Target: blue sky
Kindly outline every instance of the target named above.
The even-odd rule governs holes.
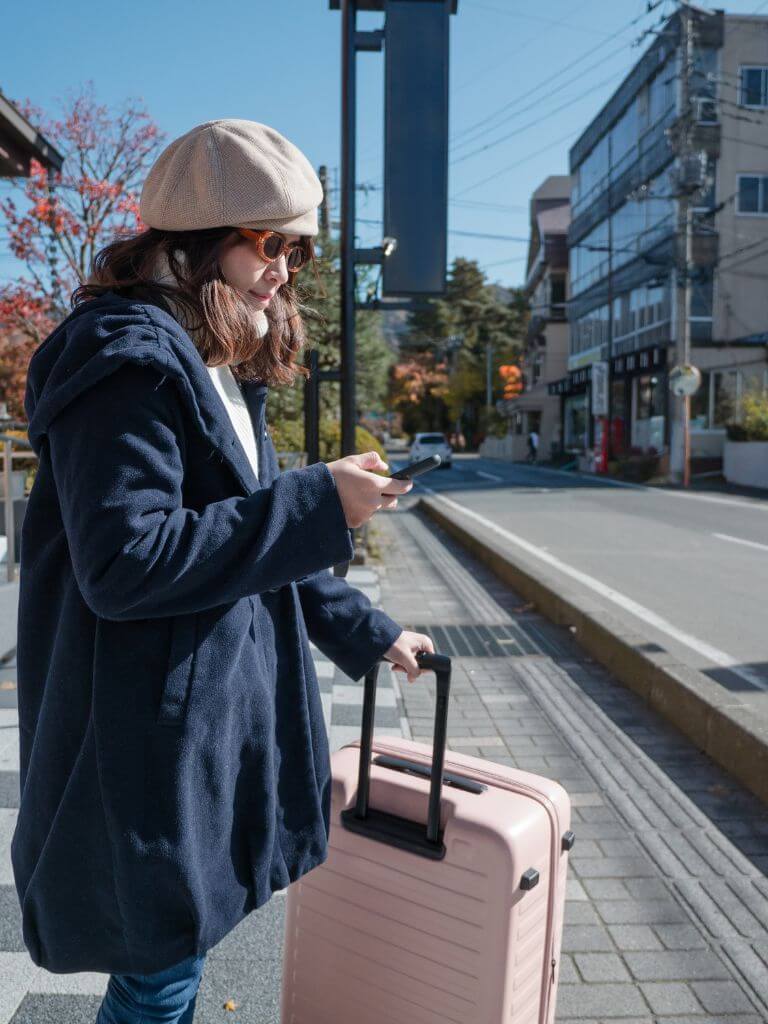
[[[328,0],[277,0],[247,4],[226,0],[136,0],[128,7],[73,0],[64,4],[43,0],[32,8],[13,3],[2,12],[6,40],[19,40],[4,49],[0,88],[11,100],[28,98],[51,113],[58,113],[57,101],[93,78],[97,100],[117,110],[128,97],[141,98],[169,141],[198,123],[218,117],[242,117],[271,124],[297,144],[316,166],[326,162],[335,185],[340,163],[340,12],[328,10]],[[451,18],[450,83],[449,262],[458,255],[479,261],[491,281],[514,286],[522,281],[528,224],[527,204],[531,191],[549,174],[567,173],[567,149],[643,51],[631,45],[670,3],[647,15],[645,0],[550,0],[533,6],[520,0],[459,0],[459,13]],[[381,206],[383,119],[383,54],[358,54],[358,183],[379,187],[358,195],[358,239],[362,247],[380,243]],[[6,281],[20,267],[0,241],[0,277]],[[728,12],[750,13],[765,6],[757,0],[733,0]],[[370,30],[382,26],[382,14],[360,13],[357,27]],[[503,238],[478,238],[456,233],[474,232]]]

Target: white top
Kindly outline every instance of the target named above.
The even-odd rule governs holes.
[[[237,381],[228,365],[206,367],[217,390],[226,408],[233,426],[251,464],[255,475],[258,481],[258,454],[254,428],[246,402]]]

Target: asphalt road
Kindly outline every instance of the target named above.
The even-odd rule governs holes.
[[[734,693],[768,692],[768,617],[765,610],[768,587],[768,501],[716,493],[694,493],[615,484],[538,467],[458,455],[451,470],[439,469],[422,477],[412,495],[431,489],[507,531],[505,542],[564,575],[572,586],[581,587],[615,616],[625,620],[687,664],[704,671]],[[392,451],[389,459],[393,469],[405,463]]]

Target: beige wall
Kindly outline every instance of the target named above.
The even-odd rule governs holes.
[[[567,322],[555,321],[548,323],[544,332],[546,340],[545,359],[543,374],[543,379],[547,382],[558,380],[565,376],[567,371],[568,348],[569,342],[569,326]]]
[[[720,259],[737,249],[765,240],[766,245],[726,260],[718,270],[714,283],[713,336],[719,340],[728,340],[768,331],[768,216],[738,215],[736,197],[739,173],[768,174],[768,110],[737,109],[739,67],[746,64],[768,65],[768,19],[728,15],[725,20],[725,40],[720,55],[720,82],[719,87],[721,130],[721,153],[717,166],[716,200],[726,205],[716,218]],[[749,117],[751,121],[737,120],[738,116]]]

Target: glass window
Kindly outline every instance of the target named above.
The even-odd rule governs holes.
[[[675,73],[668,64],[660,70],[650,83],[648,88],[649,96],[649,104],[648,119],[649,127],[655,126],[674,105],[675,101],[674,91]]]
[[[570,397],[565,400],[564,417],[565,436],[564,441],[566,448],[574,448],[583,450],[587,445],[587,432],[588,428],[587,409],[587,396],[584,394]]]
[[[611,147],[611,174],[613,178],[621,174],[629,163],[637,145],[639,133],[638,102],[635,98],[610,131]]]
[[[759,214],[768,214],[768,176],[756,175],[738,175],[738,213]]]
[[[578,168],[574,185],[573,196],[574,213],[579,209],[588,205],[601,191],[608,173],[608,136],[604,135],[595,146]]]
[[[704,430],[710,428],[710,374],[706,371],[702,371],[702,382],[699,388],[691,398],[690,407],[690,427],[693,429],[700,429]]]
[[[655,376],[641,376],[638,381],[638,396],[637,419],[645,419],[664,414],[664,397],[661,379]]]
[[[740,69],[740,79],[739,102],[742,106],[755,107],[768,107],[768,66],[747,66]]]
[[[572,294],[576,294],[584,290],[607,273],[608,259],[608,221],[602,221],[584,238],[570,250],[571,283]]]
[[[761,394],[765,391],[768,380],[768,371],[763,367],[747,367],[741,371],[741,384],[740,397],[747,395]]]
[[[566,300],[565,289],[565,275],[554,275],[550,277],[551,300],[552,305],[564,304]]]
[[[702,280],[696,278],[692,279],[690,310],[691,317],[712,317],[713,291],[713,279],[710,273],[706,277]]]
[[[653,449],[659,453],[664,447],[665,413],[665,386],[666,376],[644,375],[636,378],[637,394],[636,415],[632,435],[632,443],[644,450]]]
[[[714,385],[713,394],[713,427],[723,427],[733,417],[736,411],[737,389],[737,371],[732,370],[714,372],[712,376]]]

